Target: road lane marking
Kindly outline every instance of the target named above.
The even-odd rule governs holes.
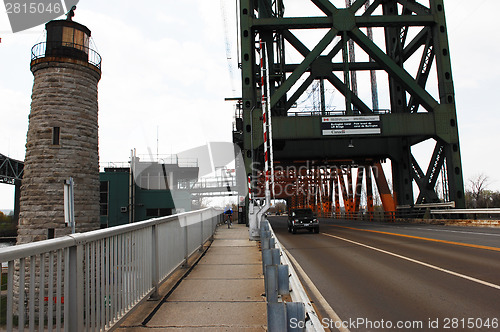
[[[467,234],[480,235],[493,236],[500,237],[500,234],[489,233],[473,232],[462,231],[448,230],[443,230],[431,228],[427,228],[413,227],[409,228],[393,226],[396,228],[403,229],[408,229],[415,230],[413,229],[420,230],[434,231],[441,232],[449,232]]]
[[[474,248],[478,249],[482,249],[496,251],[500,252],[500,248],[487,246],[477,245],[457,242],[442,240],[422,237],[402,234],[388,232],[372,230],[355,228],[351,227],[336,225],[330,225],[328,226],[354,230],[381,234],[390,235],[409,238],[422,240],[440,243],[450,244],[455,245]]]
[[[402,259],[421,265],[427,267],[434,269],[438,271],[447,273],[451,275],[455,276],[471,281],[493,288],[500,290],[500,285],[495,284],[462,274],[449,270],[427,263],[414,259],[391,252],[378,248],[374,247],[358,242],[326,233],[320,233],[323,235],[338,239],[344,241],[354,244],[386,254]]]
[[[342,332],[351,332],[348,328],[343,327],[342,321],[335,311],[331,307],[326,300],[321,294],[312,281],[296,260],[284,246],[282,245],[283,250],[293,264],[295,268],[309,288],[313,294],[318,300],[320,305],[325,311],[329,317],[333,322],[339,322],[340,327],[338,330]]]

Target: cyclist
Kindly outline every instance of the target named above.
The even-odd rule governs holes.
[[[232,224],[232,216],[233,212],[231,208],[227,208],[225,212],[226,216],[226,221],[228,225],[228,228],[230,228]]]

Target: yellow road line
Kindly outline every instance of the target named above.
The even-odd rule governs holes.
[[[463,243],[443,240],[414,236],[402,234],[386,232],[373,230],[362,229],[344,226],[334,225],[330,225],[328,226],[354,230],[367,232],[383,234],[416,239],[428,241],[455,245],[480,249],[496,251],[500,252],[500,248],[478,245]]]

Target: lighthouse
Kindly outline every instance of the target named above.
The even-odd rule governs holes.
[[[54,20],[46,24],[46,41],[35,45],[32,49],[30,68],[34,76],[31,107],[27,137],[25,163],[21,189],[20,208],[17,243],[27,243],[65,235],[71,233],[71,227],[66,226],[64,215],[64,182],[70,178],[74,180],[74,210],[76,226],[76,232],[84,232],[99,228],[99,165],[98,142],[98,83],[101,77],[101,56],[89,47],[91,32],[87,27],[72,20],[73,10],[66,20]]]

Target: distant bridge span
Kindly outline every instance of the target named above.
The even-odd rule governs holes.
[[[14,185],[16,184],[16,181],[21,181],[23,175],[24,169],[24,162],[13,159],[6,156],[0,153],[0,183],[4,183]]]
[[[0,183],[10,184],[15,186],[15,192],[14,215],[14,219],[16,224],[19,216],[20,189],[21,187],[21,181],[23,176],[24,170],[24,162],[13,159],[6,156],[0,153]]]

